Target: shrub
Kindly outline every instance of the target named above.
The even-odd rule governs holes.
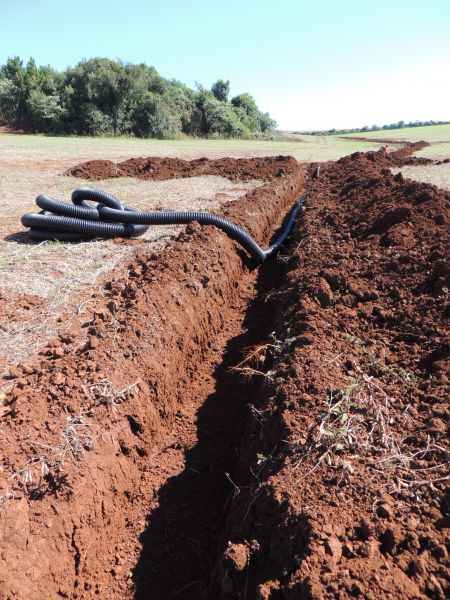
[[[149,138],[160,138],[164,139],[177,137],[181,129],[181,124],[179,116],[170,111],[170,107],[164,102],[162,98],[156,94],[149,92],[142,99],[134,111],[133,120],[133,130],[137,136]]]
[[[31,126],[38,131],[53,131],[61,128],[61,120],[65,112],[60,103],[59,97],[45,94],[38,89],[31,91],[27,103],[28,113]]]
[[[217,134],[224,137],[242,137],[249,135],[250,131],[239,119],[231,104],[218,101],[214,96],[204,98],[203,111],[206,133],[211,134]]]

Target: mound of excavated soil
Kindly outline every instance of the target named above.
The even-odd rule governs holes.
[[[449,594],[448,535],[449,520],[448,483],[448,384],[449,348],[445,322],[449,315],[450,264],[444,259],[448,242],[448,194],[428,185],[406,181],[391,175],[385,165],[402,157],[368,153],[353,155],[322,167],[321,177],[309,188],[306,212],[292,244],[288,277],[277,293],[273,336],[256,353],[250,353],[246,365],[266,374],[250,415],[240,452],[241,468],[233,480],[239,488],[222,537],[224,552],[216,578],[218,594],[238,599],[245,588],[248,598],[443,598]]]
[[[222,176],[234,180],[238,179],[243,180],[260,179],[267,180],[285,175],[294,168],[296,161],[292,157],[284,156],[272,157],[238,159],[232,158],[224,158],[212,160],[205,158],[196,159],[191,161],[175,158],[161,158],[157,157],[139,158],[133,158],[120,163],[115,163],[108,160],[95,160],[82,163],[68,170],[65,174],[91,180],[99,180],[116,177],[134,177],[145,180],[149,179],[160,180],[210,175]]]
[[[256,161],[236,161],[238,177],[268,177],[265,185],[224,206],[222,213],[248,230],[264,246],[296,198],[306,189],[307,199],[286,255],[255,270],[234,242],[218,231],[191,225],[157,257],[140,249],[129,265],[127,278],[111,277],[89,305],[92,309],[82,329],[62,323],[60,337],[50,341],[39,363],[13,369],[2,405],[0,495],[0,596],[8,598],[137,598],[246,598],[251,599],[346,598],[444,598],[448,592],[448,475],[449,451],[447,434],[448,353],[445,320],[448,315],[449,266],[446,260],[449,194],[391,174],[390,167],[408,160],[408,151],[358,154],[322,166],[319,180],[310,179],[314,169],[290,159],[265,159],[258,170]],[[211,170],[221,161],[220,173],[232,177],[230,158],[220,161],[193,161]],[[182,162],[171,173],[194,169]],[[138,166],[156,159],[137,159]]]
[[[230,485],[223,473],[232,469],[245,405],[238,381],[229,377],[227,364],[236,362],[231,340],[236,337],[241,344],[252,344],[243,324],[246,304],[254,294],[258,272],[235,243],[217,229],[191,226],[158,256],[142,250],[128,266],[128,278],[106,280],[103,295],[89,298],[84,328],[62,323],[60,337],[50,340],[38,363],[12,369],[9,380],[10,390],[2,404],[0,495],[0,597],[40,598],[115,598],[148,597],[163,598],[186,585],[186,577],[196,577],[202,586],[206,585],[217,542],[211,531],[219,532],[223,507]],[[262,177],[273,167],[274,178],[238,200],[223,205],[221,213],[246,228],[257,241],[265,246],[303,188],[306,170],[293,159],[260,161]],[[259,332],[265,321],[260,315],[250,333]],[[245,160],[241,172],[249,171]]]

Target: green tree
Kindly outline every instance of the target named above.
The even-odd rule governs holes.
[[[211,86],[211,91],[216,99],[222,102],[227,102],[230,90],[230,82],[222,80],[223,79],[219,79]]]
[[[62,85],[64,77],[54,69],[49,66],[40,66],[38,71],[39,83],[40,89],[47,95],[59,95]]]
[[[18,93],[15,85],[9,78],[2,78],[0,81],[0,122],[5,123],[14,123],[17,117],[18,103]]]
[[[191,133],[191,122],[195,115],[196,105],[196,95],[194,91],[176,80],[173,80],[168,83],[164,96],[164,100],[168,105],[175,116],[179,119],[182,133]]]
[[[229,101],[229,81],[218,79],[209,91],[201,86],[194,90],[175,80],[166,80],[154,68],[143,63],[136,65],[123,63],[105,58],[95,58],[83,61],[61,73],[48,66],[38,67],[31,57],[24,68],[20,57],[13,57],[0,67],[0,120],[44,132],[57,131],[85,135],[109,135],[132,134],[148,137],[177,137],[183,133],[199,136],[245,137],[275,128],[275,123],[267,113],[261,113],[250,94],[242,94]]]
[[[136,134],[141,137],[153,138],[172,138],[177,137],[181,129],[181,125],[179,117],[171,111],[169,105],[165,103],[162,97],[149,91],[141,100],[134,112],[133,119],[133,129]]]
[[[58,130],[61,126],[61,121],[64,111],[59,102],[59,97],[52,95],[47,95],[39,89],[31,90],[27,103],[28,115],[30,124],[36,131],[47,132]]]
[[[5,79],[10,82],[5,88],[7,87],[6,93],[7,97],[7,106],[5,111],[11,118],[11,122],[21,123],[24,119],[26,115],[26,110],[27,88],[25,79],[26,75],[23,63],[19,57],[8,58],[5,65],[0,68],[0,78]]]
[[[102,135],[106,136],[114,134],[114,125],[111,117],[103,112],[91,103],[86,102],[80,106],[79,110],[80,110],[79,114],[81,126],[84,134],[93,136]]]
[[[213,134],[223,137],[244,137],[250,133],[249,129],[240,121],[238,115],[235,113],[231,104],[222,102],[218,100],[211,94],[204,97],[202,108],[204,121],[205,133],[210,135]]]
[[[266,132],[275,130],[277,126],[277,122],[273,119],[270,116],[268,112],[264,112],[266,113],[260,113],[259,118],[259,122],[261,131],[264,133]]]
[[[38,68],[34,59],[31,57],[26,65],[24,72],[24,80],[25,86],[27,93],[27,98],[31,91],[40,88],[40,76]]]
[[[265,132],[274,129],[276,126],[276,122],[266,113],[261,113],[258,108],[254,99],[249,93],[244,93],[233,98],[232,98],[231,102],[235,108],[239,115],[241,115],[241,120],[248,129],[254,133],[261,132]]]
[[[64,97],[69,116],[67,123],[69,129],[74,129],[76,133],[89,133],[93,123],[102,123],[101,130],[114,134],[127,132],[123,124],[125,113],[124,109],[130,89],[124,65],[119,62],[104,58],[96,58],[87,61],[83,61],[74,68],[67,71],[64,83],[65,93]],[[92,110],[88,110],[83,106],[90,103]],[[89,123],[84,121],[84,117],[88,118]],[[104,117],[100,117],[100,112]]]

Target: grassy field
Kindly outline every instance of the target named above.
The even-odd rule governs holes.
[[[433,143],[446,142],[450,142],[450,124],[446,124],[444,125],[426,126],[386,130],[347,134],[343,137],[364,137],[368,139],[376,139],[383,138],[402,141],[408,141],[413,142],[423,140]]]
[[[22,135],[0,134],[0,161],[52,161],[63,162],[69,166],[79,161],[99,158],[121,160],[137,156],[174,156],[189,159],[205,156],[212,158],[227,156],[238,157],[277,155],[291,155],[299,160],[308,161],[320,161],[336,159],[358,150],[364,151],[379,148],[379,143],[354,140],[346,140],[331,136],[298,136],[295,141],[212,140],[198,139],[170,140],[148,140],[133,138],[98,138],[76,137],[57,137],[37,135]]]
[[[400,169],[392,169],[392,172],[395,174],[401,171],[404,177],[409,179],[413,179],[425,182],[450,191],[450,162],[449,164],[439,165],[404,166]]]
[[[377,131],[362,133],[348,134],[345,136],[348,140],[363,136],[369,140],[380,139],[392,140],[396,142],[414,142],[423,140],[428,142],[431,145],[414,154],[417,156],[439,161],[450,157],[450,124],[446,125],[441,125],[381,131]],[[408,166],[401,169],[395,169],[394,172],[402,171],[404,177],[415,179],[441,187],[450,191],[450,163],[438,165]]]
[[[383,139],[397,141],[403,141],[414,142],[423,140],[429,142],[430,146],[418,152],[416,156],[421,156],[433,159],[442,159],[450,156],[450,124],[441,125],[399,129],[347,134],[344,137],[348,139],[363,137],[369,140]]]
[[[436,160],[441,160],[450,157],[450,141],[446,142],[440,142],[434,143],[418,152],[415,155]]]

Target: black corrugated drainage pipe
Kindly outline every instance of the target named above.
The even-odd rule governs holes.
[[[211,213],[198,211],[175,211],[171,212],[161,211],[139,211],[122,203],[115,197],[100,190],[88,188],[78,188],[72,194],[72,205],[40,194],[36,199],[36,204],[43,210],[38,214],[23,214],[21,221],[24,226],[29,227],[29,234],[33,239],[42,240],[78,241],[100,237],[108,238],[121,237],[125,238],[141,236],[151,225],[176,224],[186,224],[196,221],[203,225],[212,225],[224,231],[228,236],[236,241],[260,264],[279,250],[290,233],[296,217],[304,200],[304,196],[300,197],[294,204],[285,227],[279,238],[266,250],[262,249],[248,233],[238,226],[220,216]],[[97,206],[92,205],[89,201],[98,202]]]

